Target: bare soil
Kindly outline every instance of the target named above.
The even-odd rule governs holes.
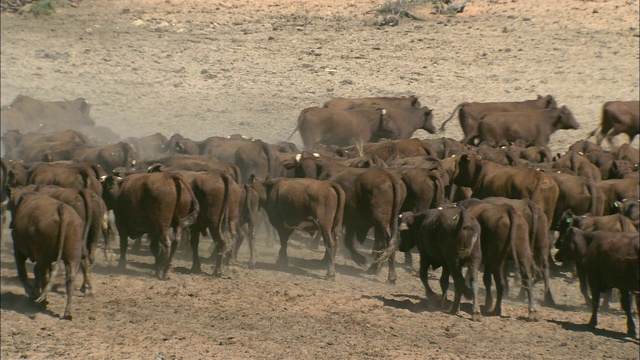
[[[83,1],[47,17],[1,14],[1,105],[8,105],[19,93],[45,100],[88,98],[96,124],[109,127],[122,137],[177,133],[196,139],[238,133],[273,142],[285,139],[294,127],[299,110],[338,97],[415,95],[434,111],[437,126],[448,117],[459,102],[519,100],[550,94],[573,111],[582,128],[553,134],[550,147],[559,152],[597,127],[602,102],[639,99],[639,0],[601,1],[473,1],[457,16],[434,15],[428,2],[411,10],[425,21],[402,19],[398,26],[376,28],[377,15],[366,12],[384,3],[378,0],[154,1],[131,0]],[[502,317],[485,317],[482,322],[471,322],[467,300],[459,317],[450,315],[426,299],[415,268],[400,268],[396,287],[385,283],[387,268],[371,276],[342,254],[337,257],[337,281],[323,281],[322,252],[309,250],[307,240],[291,240],[289,268],[275,267],[278,245],[268,247],[265,235],[260,235],[257,270],[246,269],[247,248],[240,249],[241,265],[226,268],[227,278],[211,278],[211,263],[205,263],[203,276],[190,274],[189,253],[180,253],[169,281],[153,278],[152,258],[145,244],[140,254],[128,256],[128,268],[121,272],[100,255],[93,269],[96,295],[88,298],[76,292],[73,322],[59,319],[64,307],[64,286],[55,287],[44,313],[29,302],[17,279],[9,229],[2,228],[1,277],[1,358],[143,358],[147,359],[244,358],[492,358],[639,358],[639,342],[626,337],[626,318],[615,302],[611,312],[602,312],[597,331],[585,327],[590,315],[569,268],[561,269],[551,282],[558,307],[539,307],[540,322],[526,323],[526,306],[513,287]],[[417,137],[463,137],[455,119],[442,134],[415,133]],[[536,285],[537,300],[542,298],[542,285]],[[365,243],[361,252],[369,254],[371,243]],[[203,241],[202,251],[209,251],[210,241]],[[629,141],[622,135],[616,142]]]

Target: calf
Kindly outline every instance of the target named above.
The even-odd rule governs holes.
[[[386,113],[383,121],[379,129],[372,136],[371,141],[378,141],[381,139],[410,139],[415,131],[421,129],[426,131],[432,134],[436,132],[435,126],[433,124],[433,115],[432,110],[426,107],[418,108],[406,107],[408,108],[385,107]]]
[[[108,208],[113,210],[120,239],[120,253],[119,266],[124,268],[126,264],[126,255],[128,238],[137,238],[146,233],[150,239],[150,247],[155,259],[155,275],[162,279],[166,278],[170,268],[172,258],[178,245],[183,229],[193,224],[197,218],[199,211],[199,205],[193,192],[178,173],[158,172],[154,173],[132,174],[117,182],[119,178],[111,176],[106,177],[103,181],[103,197]]]
[[[83,232],[83,221],[71,207],[57,200],[43,194],[31,193],[12,199],[12,236],[14,244],[14,254],[19,278],[28,296],[39,303],[44,301],[45,307],[47,294],[51,288],[57,262],[62,260],[65,268],[67,298],[63,318],[72,320],[71,306],[73,293],[75,289],[75,276],[86,249],[82,236]],[[34,271],[36,288],[32,287],[28,280],[25,263],[28,258],[35,263]]]
[[[477,276],[482,256],[479,241],[481,230],[480,223],[463,207],[452,208],[431,209],[421,213],[405,212],[401,214],[401,222],[399,227],[401,236],[399,251],[408,252],[416,245],[420,254],[420,277],[428,296],[433,292],[430,288],[428,282],[428,267],[432,266],[436,270],[439,266],[443,267],[440,283],[442,291],[442,306],[446,304],[449,275],[454,278],[455,296],[451,314],[458,314],[460,302],[463,293],[466,289],[465,282],[461,269],[465,264],[469,268],[471,277],[472,299],[473,303],[472,316],[473,320],[480,320],[480,309],[477,299],[478,285]]]
[[[103,146],[88,146],[79,148],[74,150],[73,158],[79,161],[83,161],[92,164],[97,164],[101,166],[105,172],[111,174],[114,169],[120,167],[129,168],[133,168],[139,159],[137,152],[133,149],[131,145],[125,142],[118,142],[120,143]]]
[[[602,175],[599,168],[590,162],[588,158],[581,153],[569,150],[563,155],[558,154],[558,156],[553,163],[552,168],[555,169],[569,169],[576,173],[576,175],[595,181],[602,181]]]
[[[102,196],[102,187],[99,181],[106,175],[100,166],[76,161],[61,161],[50,163],[39,163],[28,170],[26,174],[26,183],[37,185],[55,185],[67,188],[74,188],[78,189],[85,188],[93,190],[98,195]]]
[[[266,211],[270,222],[279,234],[281,247],[279,253],[278,264],[288,266],[287,247],[288,240],[295,229],[311,232],[316,230],[320,231],[325,244],[329,265],[326,275],[327,279],[335,280],[335,256],[337,241],[339,241],[344,213],[345,199],[345,193],[336,182],[310,179],[279,179],[260,181],[252,178],[251,185],[260,195],[262,206]]]
[[[632,299],[632,292],[640,292],[640,240],[637,233],[608,232],[604,231],[586,232],[573,228],[568,231],[567,238],[556,255],[556,259],[560,261],[575,259],[576,263],[581,262],[593,297],[591,300],[592,314],[588,325],[592,328],[597,327],[597,316],[599,305],[600,293],[610,289],[617,288],[620,292],[621,305],[627,317],[627,335],[636,338],[636,330],[631,309]],[[640,314],[640,302],[636,301],[637,311]]]
[[[579,125],[570,110],[565,106],[558,109],[553,109],[523,112],[493,112],[484,116],[478,124],[477,128],[479,141],[496,144],[502,141],[510,142],[522,139],[537,146],[547,146],[551,135],[557,130],[564,129],[578,129]],[[473,141],[469,136],[464,142],[469,143]]]

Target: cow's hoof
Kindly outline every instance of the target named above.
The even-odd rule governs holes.
[[[92,297],[94,294],[93,289],[89,287],[83,286],[82,286],[80,290],[80,292],[84,294],[85,297]]]
[[[126,262],[124,261],[118,261],[118,268],[123,269],[127,268],[126,267]]]
[[[635,330],[631,331],[628,331],[627,333],[629,337],[633,339],[637,339],[638,337],[638,336]]]
[[[481,322],[482,320],[482,315],[479,313],[473,313],[472,316],[472,321]]]
[[[392,285],[396,286],[394,285],[396,285],[396,281],[398,280],[395,279],[387,279],[387,284]]]
[[[65,314],[62,319],[64,320],[68,320],[69,321],[73,320],[73,316],[70,314]]]
[[[533,312],[530,312],[527,320],[530,322],[535,322],[539,321],[539,316],[537,312],[535,311],[531,311]]]
[[[248,265],[248,269],[255,269],[255,263],[249,263]]]
[[[199,267],[192,267],[190,271],[193,274],[201,274],[202,272],[201,268]]]
[[[325,277],[326,280],[331,281],[335,281],[336,279],[336,275],[334,274],[327,274]]]

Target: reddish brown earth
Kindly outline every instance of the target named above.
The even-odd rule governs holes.
[[[18,93],[46,100],[88,98],[97,124],[110,127],[123,137],[161,132],[168,135],[178,132],[194,139],[238,133],[273,142],[287,138],[301,108],[317,105],[334,96],[418,95],[423,104],[433,108],[438,126],[463,101],[521,100],[552,93],[560,104],[569,106],[582,126],[578,131],[560,131],[552,136],[551,149],[561,151],[596,127],[603,101],[639,99],[638,1],[474,1],[458,16],[434,15],[429,4],[411,10],[426,21],[402,20],[398,27],[375,28],[375,14],[365,14],[383,1],[352,0],[274,1],[83,1],[47,17],[1,15],[1,105],[8,105]],[[170,281],[154,279],[147,245],[139,255],[128,256],[128,270],[119,272],[100,255],[94,268],[95,297],[85,297],[76,292],[73,322],[59,320],[64,304],[64,286],[58,286],[50,296],[48,311],[41,312],[31,305],[17,279],[8,225],[2,227],[1,280],[1,359],[36,358],[184,358],[417,358],[639,358],[639,342],[625,337],[626,321],[616,302],[611,313],[602,313],[597,331],[585,327],[590,315],[571,273],[563,270],[552,282],[558,308],[539,307],[540,322],[527,323],[525,302],[508,297],[502,317],[486,317],[479,323],[470,321],[468,300],[463,305],[461,316],[453,316],[426,302],[416,269],[400,268],[396,287],[385,284],[386,268],[377,276],[370,275],[339,253],[336,282],[323,281],[322,253],[309,250],[306,241],[291,241],[289,269],[275,267],[278,246],[266,247],[266,238],[260,234],[257,270],[246,269],[247,249],[241,248],[241,266],[227,268],[228,278],[211,278],[211,264],[203,266],[205,275],[189,275],[189,254],[179,254]],[[420,137],[463,137],[454,120],[441,135],[415,134]],[[202,251],[209,251],[210,241],[203,241]],[[543,286],[536,286],[538,300]],[[431,284],[438,289],[435,275]]]

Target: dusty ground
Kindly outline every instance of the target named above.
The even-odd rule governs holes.
[[[1,105],[9,104],[18,93],[48,100],[88,98],[97,124],[110,127],[121,136],[180,133],[194,139],[238,133],[273,142],[287,137],[301,108],[320,104],[332,96],[416,95],[434,111],[438,126],[461,101],[521,100],[549,94],[572,109],[582,126],[581,130],[557,132],[552,138],[551,149],[561,151],[596,127],[603,101],[639,99],[638,1],[473,1],[456,17],[432,15],[430,5],[412,10],[426,21],[403,20],[398,27],[375,28],[376,15],[364,13],[383,2],[375,0],[279,1],[84,1],[44,18],[6,14],[1,15]],[[303,242],[293,242],[290,249],[291,265],[287,270],[274,267],[278,247],[260,247],[258,269],[228,268],[229,279],[211,278],[211,266],[204,266],[205,275],[190,275],[187,253],[178,258],[170,281],[154,280],[147,246],[140,255],[129,257],[128,270],[119,272],[100,257],[95,267],[96,297],[75,297],[75,319],[71,322],[58,320],[64,306],[64,287],[50,295],[49,312],[40,312],[30,305],[17,280],[8,229],[2,230],[1,279],[1,355],[2,359],[33,358],[405,358],[639,358],[638,342],[625,337],[625,317],[619,310],[601,314],[599,330],[592,332],[585,325],[590,316],[568,271],[552,281],[559,308],[540,308],[541,322],[527,323],[525,303],[509,298],[503,318],[485,317],[482,323],[471,322],[467,302],[460,317],[452,316],[423,301],[423,291],[415,269],[400,269],[398,286],[385,285],[386,268],[377,276],[367,275],[351,261],[339,256],[336,282],[323,281],[322,253],[310,251]],[[454,120],[440,136],[461,138],[460,128]],[[239,257],[247,260],[245,247]]]

